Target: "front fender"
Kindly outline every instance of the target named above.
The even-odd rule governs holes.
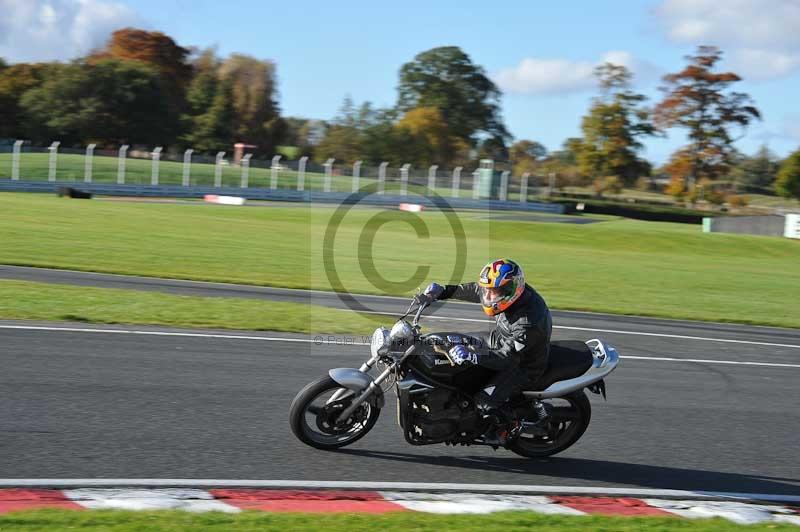
[[[337,383],[343,387],[358,393],[362,392],[373,384],[373,380],[369,375],[354,368],[337,368],[329,370],[329,376]],[[375,385],[373,395],[375,407],[382,408],[385,402],[382,389]]]

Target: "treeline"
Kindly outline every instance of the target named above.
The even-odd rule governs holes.
[[[429,165],[475,167],[480,158],[492,158],[500,168],[513,170],[513,176],[558,174],[558,185],[592,186],[597,195],[633,186],[651,188],[656,176],[670,178],[666,191],[681,199],[723,201],[730,190],[800,195],[800,177],[792,168],[800,153],[782,162],[765,147],[749,157],[736,151],[732,143],[760,114],[749,95],[732,90],[740,76],[716,69],[723,53],[715,47],[700,46],[682,70],[663,76],[660,101],[651,104],[632,88],[633,75],[626,67],[607,63],[596,68],[598,91],[580,125],[581,137],[567,139],[559,149],[549,152],[536,140],[512,140],[499,112],[501,92],[482,69],[457,47],[439,47],[420,53],[399,69],[397,104],[387,108],[376,108],[368,102],[357,104],[347,97],[338,115],[331,121],[281,116],[277,100],[275,64],[237,53],[221,59],[213,50],[184,49],[163,33],[126,28],[113,33],[105,48],[70,63],[0,64],[0,139],[24,138],[41,145],[59,139],[64,146],[94,144],[111,148],[122,144],[160,146],[176,151],[189,147],[201,152],[230,151],[234,142],[249,144],[256,156],[269,157],[280,151],[289,157],[307,155],[321,162],[333,157],[340,162],[376,165],[383,161],[426,169]],[[645,139],[676,129],[685,131],[690,142],[675,152],[663,167],[655,168],[642,156]]]
[[[70,63],[0,64],[0,138],[23,138],[39,144],[60,140],[64,146],[95,143],[104,148],[126,144],[178,148],[191,146],[200,151],[230,151],[233,142],[251,143],[260,154],[272,155],[276,146],[286,134],[286,122],[281,118],[275,96],[275,68],[273,63],[238,54],[223,59],[216,56],[214,50],[192,50],[179,46],[165,34],[128,28],[114,32],[105,48]]]

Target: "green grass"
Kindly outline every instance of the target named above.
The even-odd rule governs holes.
[[[60,153],[57,159],[56,182],[84,182],[85,156],[80,154]],[[20,159],[20,180],[44,180],[48,179],[49,155],[45,153],[22,153]],[[98,183],[117,183],[118,157],[95,155],[92,160],[92,181]],[[150,159],[128,158],[125,163],[125,183],[151,185],[152,163]],[[183,166],[182,162],[161,160],[159,166],[159,185],[182,185]],[[215,182],[215,167],[214,163],[193,162],[190,174],[190,184],[196,186],[213,186]],[[249,171],[248,183],[250,187],[268,188],[271,184],[271,169],[252,166]],[[222,167],[221,182],[223,186],[240,187],[242,172],[241,166],[225,165]],[[278,172],[278,188],[297,189],[297,171],[283,169]],[[324,173],[308,171],[305,176],[304,190],[324,190]],[[350,177],[334,175],[331,179],[331,190],[350,192],[352,182]],[[0,153],[0,177],[7,178],[11,176],[11,153]],[[365,178],[364,185],[370,179]]]
[[[0,515],[0,530],[53,531],[69,530],[115,532],[124,532],[146,530],[183,531],[206,530],[210,531],[325,530],[330,532],[360,530],[397,530],[443,532],[450,531],[507,532],[527,530],[546,532],[566,532],[575,530],[629,532],[668,532],[789,531],[796,530],[795,525],[773,523],[744,526],[720,519],[685,520],[676,518],[575,516],[553,516],[524,512],[505,512],[488,515],[435,515],[412,512],[373,515],[367,514],[318,514],[246,512],[235,514],[167,511],[134,512],[109,510],[85,512],[62,510],[40,510]]]
[[[458,279],[452,278],[456,243],[445,216],[430,210],[421,215],[356,207],[345,216],[332,246],[335,266],[346,290],[356,292],[406,294],[429,281],[472,280],[486,261],[498,256],[512,256],[524,266],[528,278],[553,308],[800,327],[800,242],[787,239],[725,234],[703,234],[698,226],[617,219],[586,225],[485,220],[485,213],[459,213],[467,238],[466,272]],[[325,230],[335,209],[327,207],[284,206],[243,208],[194,204],[157,204],[72,200],[33,194],[0,194],[0,263],[300,288],[331,289],[322,257]],[[360,237],[365,224],[376,215],[388,217],[378,230],[371,251]],[[373,283],[374,276],[364,274],[358,256],[374,258],[375,268],[390,284]],[[407,223],[419,217],[430,232],[419,237]],[[406,283],[420,264],[431,268]]]
[[[59,153],[57,160],[56,182],[84,182],[85,157],[81,154],[69,153]],[[47,153],[22,153],[20,157],[20,180],[44,181],[48,179],[49,157]],[[94,154],[92,170],[92,181],[98,183],[117,183],[118,161],[116,156]],[[152,165],[151,159],[128,158],[125,163],[125,184],[151,185]],[[213,186],[215,182],[215,167],[213,163],[196,161],[191,165],[190,184],[196,186]],[[182,185],[183,163],[161,159],[159,167],[159,185]],[[267,188],[271,186],[271,169],[262,166],[270,163],[256,160],[249,170],[248,187]],[[221,180],[222,186],[241,187],[242,171],[240,166],[226,165],[222,167]],[[277,188],[296,190],[298,185],[298,172],[287,168],[277,171]],[[324,191],[324,173],[308,170],[304,176],[304,190]],[[331,192],[352,192],[352,176],[335,173],[331,178]],[[401,187],[397,168],[389,168],[384,186],[385,193],[400,193]],[[437,178],[436,192],[447,198],[452,197],[451,176]],[[364,167],[359,182],[360,187],[377,184],[377,169]],[[11,177],[12,157],[10,153],[0,153],[0,178]],[[413,182],[427,184],[427,169],[414,169],[415,174],[423,173],[424,177],[411,177],[407,188],[410,194],[414,189]],[[461,188],[458,192],[458,197],[470,199],[474,196],[471,188]],[[519,201],[519,192],[509,191],[508,201]],[[472,178],[465,174],[462,178],[462,187],[468,187]],[[532,188],[529,192],[530,200],[534,201]],[[339,171],[343,168],[338,163],[334,168]],[[350,173],[351,167],[347,166],[345,173]]]
[[[309,333],[340,333],[354,335],[369,335],[379,323],[387,324],[389,320],[376,315],[364,316],[354,313],[317,306],[247,299],[180,296],[141,291],[83,287],[5,280],[0,279],[0,319],[64,320],[91,323],[117,323],[193,327],[222,328]]]

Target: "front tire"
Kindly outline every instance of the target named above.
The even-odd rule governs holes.
[[[367,401],[360,406],[349,419],[342,423],[334,423],[337,415],[353,402],[356,394],[348,393],[333,402],[330,397],[343,388],[328,375],[309,384],[298,393],[291,405],[289,415],[292,432],[302,442],[312,447],[325,450],[337,449],[354,443],[371,431],[379,416],[381,410]]]
[[[555,406],[552,410],[547,422],[547,436],[525,434],[524,428],[520,435],[508,444],[508,449],[517,454],[525,457],[536,458],[551,456],[564,451],[578,441],[587,429],[591,419],[591,405],[585,393],[582,390],[558,399],[558,400],[569,404],[565,406]]]

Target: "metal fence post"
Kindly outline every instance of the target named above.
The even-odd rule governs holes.
[[[436,187],[436,173],[438,169],[438,165],[433,165],[429,167],[428,174],[428,188],[432,193]]]
[[[280,167],[280,163],[281,155],[275,155],[272,159],[270,170],[271,178],[270,184],[270,188],[274,190],[278,187],[278,171]]]
[[[377,190],[378,194],[384,194],[385,186],[386,174],[386,170],[388,166],[389,162],[381,162],[379,166],[378,175],[378,186]]]
[[[129,148],[129,145],[126,144],[119,147],[118,159],[117,184],[125,184],[125,169],[126,155]]]
[[[243,155],[243,156],[240,162],[242,170],[241,173],[241,179],[240,188],[248,188],[249,184],[249,174],[250,160],[253,154],[250,153]]]
[[[153,149],[152,155],[151,172],[151,185],[159,185],[159,163],[163,147],[159,146]]]
[[[474,200],[479,198],[479,191],[478,187],[479,181],[478,182],[479,176],[479,169],[475,169],[472,174],[473,178],[473,192],[472,196]]]
[[[330,192],[331,186],[332,167],[335,160],[334,158],[329,158],[324,165],[325,170],[324,187],[324,192]]]
[[[527,194],[528,182],[530,174],[527,172],[522,175],[521,179],[520,190],[520,203],[527,203]]]
[[[404,196],[407,195],[407,187],[409,174],[410,164],[406,162],[401,168],[401,182],[400,195]]]
[[[354,163],[353,167],[352,186],[352,192],[356,192],[359,190],[360,174],[360,170],[362,163],[361,159]]]
[[[19,180],[19,164],[21,148],[25,140],[16,140],[13,145],[12,160],[12,169],[11,180]]]
[[[92,143],[86,147],[85,155],[84,176],[84,182],[88,183],[92,182],[92,174],[93,154],[96,144]]]
[[[453,171],[452,182],[452,191],[451,193],[452,197],[459,197],[460,191],[460,180],[462,168],[461,166],[457,166]]]
[[[501,175],[500,198],[501,201],[507,201],[508,197],[508,184],[510,173],[510,171],[503,171]]]
[[[48,181],[52,182],[56,180],[57,159],[58,149],[60,142],[55,140],[48,149],[50,153],[49,155],[48,176]]]
[[[297,186],[297,191],[304,191],[305,179],[306,167],[308,159],[308,156],[304,156],[299,159],[298,167]]]
[[[215,160],[215,176],[214,187],[222,187],[222,165],[224,160],[225,152],[221,151],[216,154]]]
[[[194,149],[186,149],[184,153],[183,161],[182,176],[182,186],[186,187],[190,185],[190,180],[191,160]]]

